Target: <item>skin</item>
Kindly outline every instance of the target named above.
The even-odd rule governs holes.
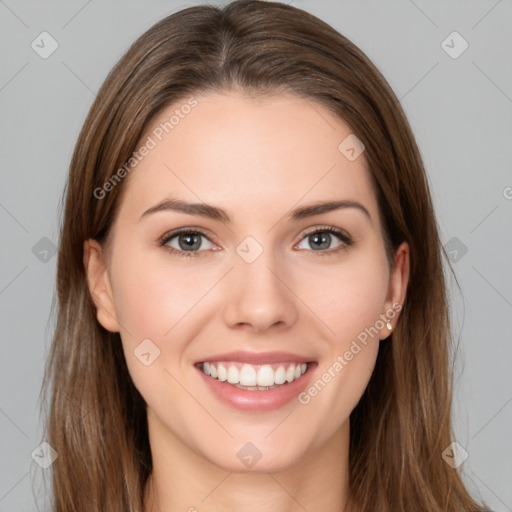
[[[84,261],[100,324],[108,330],[120,332],[130,375],[146,402],[154,471],[146,490],[146,510],[272,511],[276,512],[312,510],[342,511],[348,502],[349,415],[361,397],[373,371],[380,341],[391,334],[385,325],[307,405],[294,400],[278,410],[254,413],[238,411],[218,401],[205,385],[192,363],[232,349],[260,352],[279,350],[305,355],[318,362],[315,374],[318,379],[350,346],[357,336],[404,302],[409,273],[409,246],[404,242],[396,251],[391,274],[385,254],[377,202],[363,155],[351,162],[337,148],[352,130],[322,106],[285,93],[256,100],[234,91],[197,95],[198,104],[137,166],[122,184],[124,192],[107,247],[91,239],[84,244]],[[166,210],[141,217],[143,212],[169,197],[211,204],[227,210],[231,223]],[[183,257],[171,253],[157,242],[167,231],[184,227],[198,227],[208,231],[194,257]],[[358,201],[368,209],[371,220],[356,208],[344,208],[297,221],[286,220],[289,210],[317,202],[343,199]],[[334,226],[351,235],[354,244],[334,253],[343,242],[334,234],[322,250],[307,233],[324,226]],[[251,264],[240,257],[235,248],[249,235],[263,247],[263,253]],[[149,366],[142,365],[133,352],[148,337],[160,350],[160,356]],[[236,453],[250,440],[263,455],[251,469],[243,466]],[[174,104],[154,120],[153,127],[166,120],[179,105]],[[180,250],[179,236],[167,243]],[[390,323],[395,326],[400,314],[396,309]]]

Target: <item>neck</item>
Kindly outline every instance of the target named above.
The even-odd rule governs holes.
[[[259,472],[255,470],[243,472],[225,471],[191,449],[165,427],[148,408],[148,424],[153,463],[153,470],[145,489],[144,512],[166,512],[172,510],[181,510],[185,512],[200,512],[207,510],[214,512],[225,512],[236,510],[247,512],[258,512],[265,509],[274,512],[303,512],[307,510],[322,510],[345,512],[349,510],[348,450],[349,446],[349,424],[348,420],[325,444],[314,449],[284,471],[276,472]]]

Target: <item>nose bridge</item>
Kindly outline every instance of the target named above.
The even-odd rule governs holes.
[[[286,278],[280,269],[279,264],[271,248],[264,248],[258,241],[251,237],[247,237],[237,247],[234,256],[234,267],[229,277],[227,305],[224,310],[225,320],[232,327],[238,324],[244,324],[250,326],[257,331],[262,331],[271,327],[276,324],[289,325],[296,321],[297,311],[293,293],[285,286]]]

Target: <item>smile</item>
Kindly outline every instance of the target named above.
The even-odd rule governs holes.
[[[198,365],[202,370],[204,374],[213,378],[221,382],[226,382],[240,389],[255,391],[267,391],[295,381],[307,372],[309,364],[305,363],[284,362],[260,365],[256,365],[238,362],[203,362]]]

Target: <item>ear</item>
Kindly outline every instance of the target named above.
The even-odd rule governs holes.
[[[115,309],[112,290],[102,247],[98,241],[90,239],[84,242],[83,261],[87,277],[89,290],[97,310],[97,318],[100,324],[106,329],[112,332],[119,332],[120,330]]]
[[[385,310],[381,316],[385,323],[389,320],[393,330],[396,325],[406,297],[406,292],[409,280],[410,270],[410,252],[407,242],[403,242],[395,252],[393,268],[392,272],[390,276],[388,293],[385,304]],[[382,340],[388,337],[392,331],[388,328],[386,324],[380,332],[380,339]]]

